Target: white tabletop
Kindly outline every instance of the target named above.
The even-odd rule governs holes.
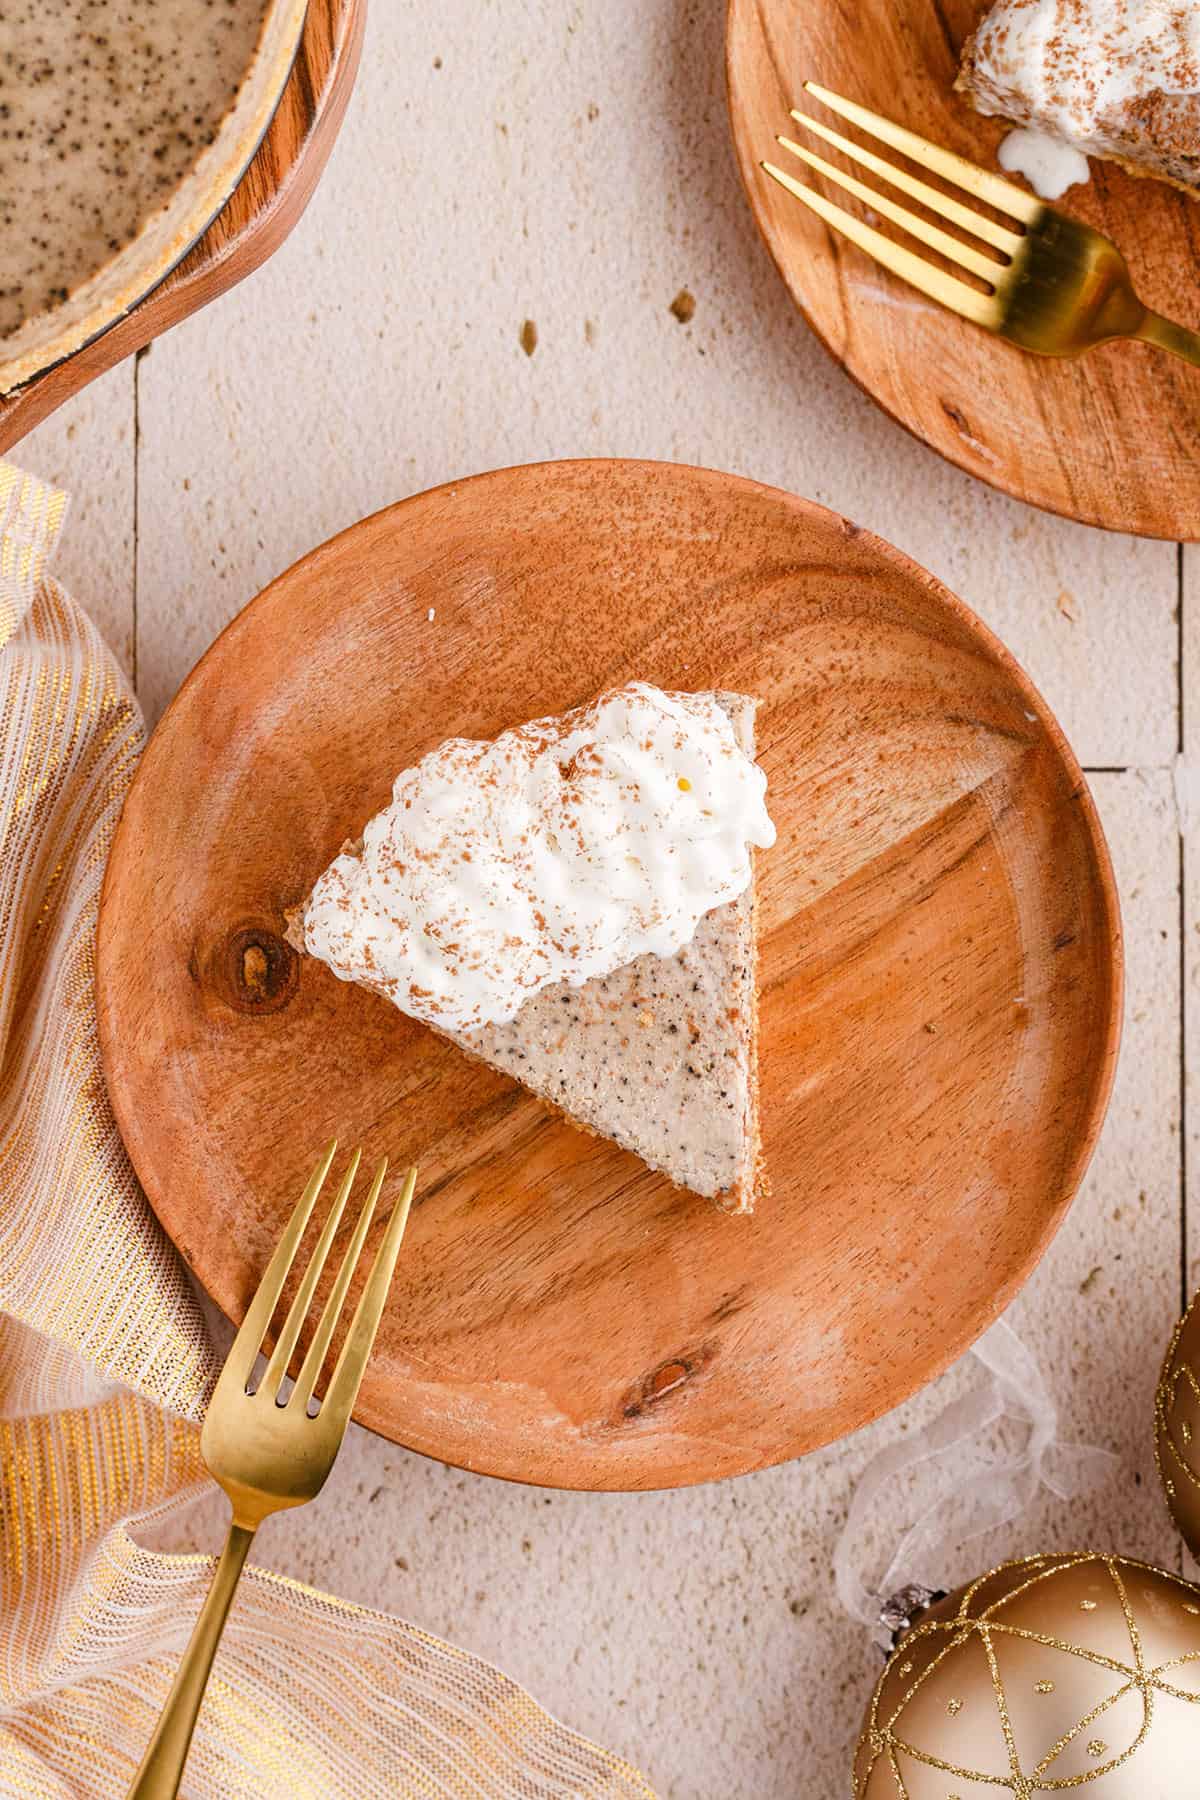
[[[1089,771],[1116,862],[1127,934],[1128,992],[1123,1060],[1102,1145],[1068,1223],[1010,1317],[1041,1358],[1071,1435],[1113,1447],[1123,1459],[1119,1480],[1073,1509],[1047,1495],[1032,1515],[984,1543],[946,1554],[946,1576],[961,1578],[1006,1555],[1051,1548],[1107,1547],[1180,1566],[1152,1464],[1151,1411],[1156,1372],[1197,1255],[1187,1230],[1184,1170],[1200,1167],[1199,1105],[1184,1128],[1182,1086],[1200,1044],[1200,864],[1186,830],[1200,815],[1188,758],[1199,750],[1197,554],[1090,531],[1018,506],[947,466],[890,422],[842,376],[796,314],[757,237],[734,170],[725,115],[718,0],[609,0],[594,8],[548,0],[446,0],[438,7],[373,0],[359,88],[321,189],[292,238],[262,272],[90,389],[27,439],[17,457],[76,495],[58,570],[126,662],[151,722],[220,627],[269,579],[319,540],[385,503],[449,478],[513,462],[568,455],[640,455],[722,466],[821,500],[902,545],[972,604],[1033,673]],[[257,1550],[263,1562],[403,1616],[499,1662],[565,1720],[638,1763],[664,1797],[830,1800],[848,1791],[849,1758],[878,1658],[831,1592],[828,1560],[856,1475],[868,1457],[972,1378],[969,1367],[859,1436],[796,1464],[710,1488],[644,1497],[550,1494],[463,1475],[354,1432],[321,1504],[270,1523]],[[173,1529],[178,1547],[213,1542],[222,1508],[213,1503]],[[883,1509],[882,1549],[906,1522],[900,1493]],[[683,287],[696,298],[689,324],[669,310]],[[518,341],[526,318],[538,327],[533,356]]]

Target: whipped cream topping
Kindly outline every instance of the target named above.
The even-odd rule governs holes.
[[[1070,187],[1090,180],[1090,166],[1086,156],[1074,146],[1047,133],[1027,127],[1019,127],[1009,132],[998,146],[997,159],[1003,170],[1022,174],[1040,197],[1049,200],[1058,200]]]
[[[1018,0],[995,7],[976,32],[975,65],[987,79],[1018,90],[1038,124],[1070,140],[1082,150],[1105,156],[1125,143],[1131,106],[1152,104],[1156,95],[1171,100],[1200,91],[1200,8],[1190,0]]]
[[[560,717],[539,719],[486,742],[452,739],[396,778],[392,803],[367,824],[360,853],[341,853],[318,880],[304,914],[304,946],[340,976],[387,994],[403,1011],[452,1033],[510,1020],[528,998],[557,981],[578,985],[621,967],[643,953],[672,955],[691,940],[703,915],[742,894],[752,881],[751,846],[770,847],[776,834],[765,807],[766,776],[739,748],[730,720],[713,694],[671,693],[637,682]]]

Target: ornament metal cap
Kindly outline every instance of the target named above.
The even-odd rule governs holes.
[[[879,1623],[887,1639],[880,1646],[885,1655],[894,1650],[903,1635],[915,1625],[930,1607],[946,1597],[947,1590],[933,1589],[915,1582],[905,1586],[889,1597],[880,1608]]]

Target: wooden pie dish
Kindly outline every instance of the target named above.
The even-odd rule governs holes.
[[[341,126],[357,71],[365,25],[366,0],[309,0],[296,58],[268,128],[233,194],[199,239],[153,291],[75,351],[0,399],[0,453],[7,451],[75,392],[249,275],[277,249],[297,223],[313,193]]]

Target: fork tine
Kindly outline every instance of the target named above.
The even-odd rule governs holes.
[[[994,282],[1003,272],[1005,266],[921,218],[874,189],[785,137],[779,137],[780,144],[828,179],[844,188],[909,234],[958,264],[987,280]]]
[[[326,1148],[311,1176],[265,1271],[235,1340],[218,1385],[222,1386],[228,1373],[244,1388],[248,1382],[265,1335],[313,1209],[337,1148],[335,1138]]]
[[[290,1362],[338,1227],[361,1160],[361,1148],[355,1151],[341,1182],[328,1216],[283,1324],[258,1390],[266,1397],[276,1398]]]
[[[978,324],[994,328],[997,321],[997,304],[993,296],[982,293],[937,268],[918,255],[888,238],[772,164],[764,162],[761,166],[771,177],[879,263],[932,299]]]
[[[350,1416],[386,1300],[401,1242],[410,1212],[417,1172],[410,1167],[402,1191],[373,1264],[335,1368],[325,1397],[324,1406],[333,1406],[344,1418]]]
[[[327,1299],[289,1400],[289,1405],[294,1401],[298,1409],[307,1409],[343,1308],[345,1298],[373,1217],[377,1200],[388,1165],[385,1157],[377,1168],[350,1241],[344,1254],[333,1289]]]
[[[1044,204],[1015,185],[932,143],[915,133],[816,83],[805,81],[804,88],[832,110],[930,170],[1011,216],[1029,224],[1044,211]]]
[[[912,176],[807,114],[793,108],[791,117],[844,154],[941,216],[1010,256],[1014,255],[1024,241],[1020,235]]]

